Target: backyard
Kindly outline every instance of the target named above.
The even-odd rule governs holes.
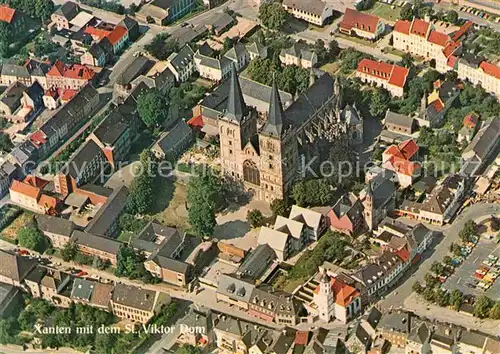
[[[385,4],[380,3],[376,3],[372,9],[365,11],[367,12],[374,15],[378,16],[388,21],[390,21],[394,22],[399,19],[400,15],[401,9],[400,7],[392,6]]]
[[[1,231],[1,236],[7,240],[16,241],[18,231],[23,227],[30,221],[32,217],[32,213],[25,211],[19,214],[12,222]],[[2,209],[8,209],[4,213],[6,216],[10,214],[15,212],[15,209],[10,207],[5,207]]]

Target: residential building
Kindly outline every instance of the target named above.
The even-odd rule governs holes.
[[[429,344],[431,333],[431,329],[427,323],[423,322],[418,326],[412,326],[410,333],[406,341],[405,354],[412,354],[429,353],[430,349]]]
[[[354,193],[350,193],[342,196],[332,208],[328,212],[327,216],[331,229],[351,235],[357,235],[364,226],[363,206],[358,197]]]
[[[126,319],[135,322],[145,324],[155,315],[158,314],[162,307],[170,301],[167,294],[159,292],[119,283],[114,287],[110,304],[113,314],[122,319]]]
[[[165,61],[159,61],[146,73],[135,78],[131,83],[131,87],[133,88],[137,87],[141,83],[145,84],[150,89],[154,88],[165,94],[169,92],[173,88],[175,84],[175,77],[173,73],[168,69]]]
[[[128,32],[126,28],[119,25],[113,25],[105,22],[100,22],[96,27],[90,26],[85,27],[85,33],[90,34],[95,41],[99,41],[103,39],[103,38],[107,38],[109,43],[111,44],[112,52],[115,55],[121,52],[127,42],[129,41]]]
[[[9,284],[13,286],[20,287],[23,283],[28,274],[35,268],[37,261],[23,257],[13,253],[2,250],[0,250],[0,283],[4,283]]]
[[[27,86],[31,85],[31,76],[29,72],[27,67],[20,65],[10,64],[4,63],[1,68],[1,84],[8,86],[17,82]]]
[[[389,179],[383,176],[379,176],[368,182],[368,186],[364,192],[364,198],[361,198],[364,209],[364,213],[365,221],[370,231],[373,230],[384,217],[393,210],[394,210],[395,204],[396,189],[394,183]]]
[[[141,33],[140,32],[140,27],[137,21],[127,15],[125,15],[123,19],[116,25],[126,29],[128,33],[128,39],[133,42],[134,41],[138,39]]]
[[[95,75],[95,72],[87,66],[78,64],[65,65],[61,60],[57,60],[47,74],[47,87],[53,87],[67,89],[80,90],[84,86],[91,82]]]
[[[41,298],[53,304],[58,307],[68,308],[71,303],[72,277],[67,273],[55,269],[38,266],[26,277],[25,282],[32,296],[36,298]]]
[[[318,60],[317,55],[314,51],[309,48],[306,44],[295,42],[290,48],[282,49],[279,55],[279,58],[283,65],[295,65],[302,68],[311,68],[315,66]]]
[[[94,42],[86,52],[80,57],[80,61],[82,65],[87,65],[100,67],[104,67],[108,60],[110,56],[112,45],[108,38],[109,37],[104,37],[98,42]]]
[[[125,208],[128,195],[128,187],[122,186],[115,189],[103,205],[99,209],[95,215],[86,227],[85,231],[90,234],[108,237],[115,237],[118,230],[118,224],[119,218]]]
[[[163,135],[153,146],[151,150],[155,156],[159,159],[175,162],[182,154],[194,142],[195,138],[191,128],[187,125],[185,121],[181,120],[168,132]]]
[[[435,30],[430,23],[420,19],[415,18],[411,21],[403,20],[396,21],[393,32],[393,47],[398,50],[423,57],[427,60],[435,60],[436,66],[436,70],[443,73],[450,70],[454,67],[457,57],[461,51],[461,43],[458,42],[458,36],[449,35]]]
[[[221,301],[235,306],[242,310],[247,311],[249,308],[250,298],[254,289],[255,289],[255,285],[243,279],[240,279],[231,275],[221,274],[218,279],[218,283],[216,293],[216,298],[218,302]]]
[[[274,251],[280,261],[284,261],[290,257],[294,253],[302,249],[309,238],[304,223],[292,219],[288,219],[278,215],[273,229],[266,227],[261,228],[257,242],[260,244],[268,244]]]
[[[12,164],[12,163],[7,160],[0,164],[0,197],[4,196],[8,193],[12,180],[17,176],[18,172],[18,168]]]
[[[474,85],[479,85],[487,91],[500,98],[500,68],[496,65],[485,60],[485,58],[471,53],[466,53],[457,60],[456,69],[457,70],[459,79],[468,81]]]
[[[0,96],[0,111],[7,119],[15,121],[15,114],[21,106],[21,99],[24,93],[27,89],[27,86],[19,82],[15,82],[8,87]]]
[[[57,213],[60,201],[57,197],[53,196],[51,192],[47,190],[48,188],[49,182],[37,177],[29,175],[23,181],[13,180],[9,190],[10,198],[12,202],[22,207],[37,213],[53,215]]]
[[[314,291],[313,303],[316,305],[319,319],[326,322],[330,322],[336,319],[344,323],[346,323],[362,311],[361,302],[361,297],[359,291],[338,279],[334,277],[330,277],[325,269],[319,281],[319,284]]]
[[[114,85],[114,91],[116,95],[120,97],[125,96],[130,93],[133,88],[133,83],[135,79],[149,71],[153,67],[153,62],[146,57],[147,56],[139,55],[134,58],[130,64],[123,69],[118,76]]]
[[[489,158],[493,154],[494,154],[500,142],[500,118],[496,117],[484,123],[472,140],[465,148],[462,153],[462,171],[465,175],[470,176],[476,174]]]
[[[415,161],[418,154],[419,147],[413,139],[409,139],[398,144],[389,146],[383,153],[382,158],[383,167],[394,172],[396,175],[399,185],[404,188],[412,185],[415,179],[419,177],[421,172],[420,164]]]
[[[459,334],[459,340],[457,340],[457,350],[459,353],[482,354],[484,353],[484,350],[487,343],[488,337],[478,332],[474,332],[469,330],[462,330]]]
[[[42,62],[34,59],[29,59],[24,65],[28,72],[31,77],[31,81],[33,85],[37,81],[44,89],[47,88],[46,75],[50,69],[50,61]]]
[[[54,186],[56,191],[64,196],[66,196],[72,192],[81,185],[88,183],[93,182],[96,177],[103,173],[106,167],[105,161],[106,161],[103,151],[100,148],[93,140],[87,140],[74,154],[72,157],[62,169],[54,178]]]
[[[260,41],[254,41],[246,46],[246,49],[248,53],[250,61],[251,61],[257,58],[266,59],[268,54],[267,47],[259,42]]]
[[[231,67],[231,60],[224,56],[220,58],[215,58],[215,52],[209,47],[207,43],[204,43],[197,51],[194,57],[196,68],[199,73],[201,77],[218,82],[227,77],[230,71]]]
[[[438,324],[433,327],[433,331],[431,335],[430,348],[432,353],[441,354],[449,354],[456,353],[458,336],[459,329],[453,325],[443,324]]]
[[[43,97],[42,96],[43,102],[45,107],[50,110],[54,110],[58,108],[60,104],[60,99],[59,92],[56,88],[52,88],[45,91]]]
[[[462,128],[458,131],[457,142],[461,143],[464,142],[468,144],[471,142],[477,130],[479,122],[479,116],[473,112],[472,112],[465,116],[462,124]]]
[[[409,72],[407,68],[393,64],[389,64],[365,58],[360,61],[356,73],[356,77],[360,78],[361,81],[385,88],[392,95],[398,97],[404,97],[404,89]]]
[[[129,153],[131,144],[133,140],[133,132],[130,126],[134,127],[134,122],[126,118],[116,110],[114,110],[104,119],[90,135],[88,139],[96,143],[103,152],[104,156],[114,169],[116,168],[120,162],[125,160]]]
[[[250,62],[250,57],[248,52],[245,46],[241,42],[237,42],[232,48],[227,51],[224,55],[225,58],[230,60],[231,61],[235,64],[237,70],[240,71]]]
[[[186,81],[194,72],[196,69],[194,58],[194,53],[189,45],[185,45],[178,53],[173,53],[168,57],[167,62],[167,66],[174,75],[176,79],[176,81],[181,83]]]
[[[74,97],[66,104],[58,108],[42,126],[42,127],[30,136],[30,141],[38,150],[38,155],[41,157],[45,156],[52,152],[59,144],[70,136],[78,125],[84,120],[88,119],[99,103],[99,93],[90,85],[86,85],[78,91]]]
[[[384,121],[384,128],[389,132],[394,134],[389,134],[390,139],[402,139],[393,135],[400,135],[404,138],[413,135],[416,130],[416,124],[415,119],[406,115],[396,113],[389,110],[386,113]]]
[[[155,222],[149,222],[138,235],[132,244],[134,248],[145,254],[147,258],[144,264],[146,269],[153,275],[168,283],[183,287],[187,285],[191,279],[191,265],[179,259],[184,249],[186,233],[182,230],[164,226]]]
[[[79,250],[83,253],[92,256],[96,256],[106,261],[106,260],[115,266],[117,262],[117,255],[122,243],[107,237],[103,237],[95,235],[89,234],[89,233],[77,230],[74,230],[71,237],[71,241],[78,245]]]
[[[294,17],[300,19],[318,26],[322,26],[326,23],[324,22],[333,15],[333,8],[326,3],[320,0],[315,0],[307,2],[304,1],[286,0],[283,2],[283,6],[287,12],[288,12]]]
[[[71,1],[67,1],[52,14],[51,17],[52,24],[54,24],[57,28],[59,30],[65,29],[68,30],[70,29],[70,22],[80,11],[79,5]]]
[[[346,8],[342,21],[339,24],[339,32],[347,34],[353,37],[353,35],[370,40],[376,40],[385,32],[385,24],[379,17],[371,14],[360,12],[350,8]]]
[[[295,220],[300,222],[304,224],[306,228],[306,231],[310,240],[317,241],[327,229],[327,221],[325,217],[319,212],[309,209],[301,207],[297,205],[293,205],[289,215],[289,219]]]
[[[58,249],[63,248],[65,244],[69,242],[73,231],[75,229],[75,225],[72,221],[64,219],[60,217],[56,217],[47,215],[36,215],[36,219],[38,228],[43,234],[46,238],[47,237],[50,241],[51,246]]]
[[[416,328],[421,322],[409,312],[397,311],[393,311],[383,315],[378,324],[376,330],[378,334],[391,343],[393,348],[405,348],[408,338],[414,327]]]
[[[206,26],[211,33],[217,36],[219,36],[233,25],[235,21],[233,17],[227,13],[223,12],[215,15],[210,18],[211,21],[206,25]]]
[[[175,21],[188,13],[195,6],[195,2],[192,0],[155,0],[143,7],[141,9],[136,15],[141,21],[150,23],[152,22],[158,25],[163,26]]]
[[[442,125],[446,112],[451,108],[460,93],[460,87],[451,81],[442,82],[441,80],[437,80],[434,84],[434,90],[427,98],[425,94],[422,99],[419,123],[422,126],[427,126],[431,128],[434,128]]]

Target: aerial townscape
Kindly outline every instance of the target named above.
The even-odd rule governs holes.
[[[0,354],[34,353],[39,354],[210,354],[500,354],[500,207],[500,1],[491,0],[0,0]]]

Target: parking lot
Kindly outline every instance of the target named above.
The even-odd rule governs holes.
[[[481,238],[478,244],[459,267],[457,267],[453,275],[450,276],[444,284],[445,288],[450,290],[457,289],[465,294],[469,294],[477,296],[485,295],[496,301],[500,299],[500,279],[497,279],[490,288],[486,291],[479,288],[471,288],[465,284],[475,281],[474,275],[475,271],[490,254],[500,257],[500,244],[496,244],[494,240],[488,240]]]

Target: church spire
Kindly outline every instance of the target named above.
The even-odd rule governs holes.
[[[245,103],[239,81],[237,75],[236,68],[234,62],[232,64],[230,79],[230,85],[228,97],[228,103],[226,112],[226,116],[233,120],[237,121],[239,123],[245,115],[247,110],[247,107]]]
[[[263,132],[279,137],[282,135],[283,129],[284,113],[278,89],[276,83],[276,81],[273,76],[273,85],[272,87],[267,121],[263,129]]]
[[[310,68],[309,79],[309,87],[313,86],[316,80],[316,75],[315,75],[313,67]]]

